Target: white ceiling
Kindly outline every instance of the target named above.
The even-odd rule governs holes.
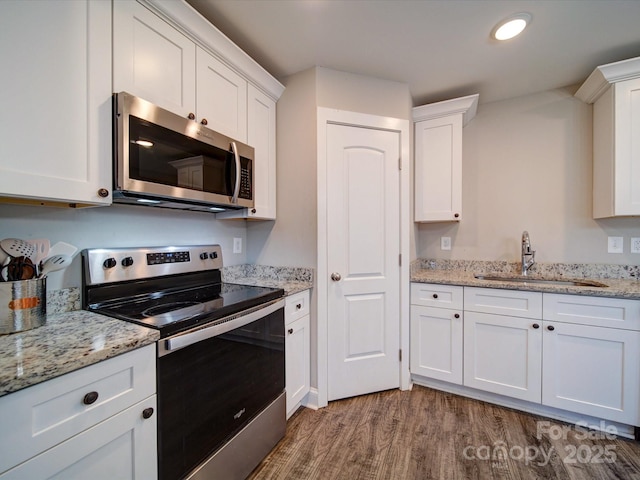
[[[480,92],[480,102],[484,103],[581,83],[599,65],[640,56],[640,0],[186,0],[278,80],[316,65],[409,84],[415,106]],[[489,34],[496,23],[512,13],[530,12],[534,19],[522,35],[504,43],[490,40]]]

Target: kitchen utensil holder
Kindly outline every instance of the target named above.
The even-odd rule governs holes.
[[[0,335],[14,333],[28,330],[42,326],[46,321],[46,277],[34,279],[17,281],[0,282]]]

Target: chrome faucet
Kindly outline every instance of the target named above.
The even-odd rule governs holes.
[[[529,236],[528,231],[523,231],[522,238],[522,250],[521,263],[522,265],[521,274],[526,277],[528,271],[535,263],[535,251],[531,249],[531,245]]]

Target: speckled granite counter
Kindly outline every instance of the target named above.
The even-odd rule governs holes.
[[[0,336],[0,396],[13,392],[152,343],[160,339],[157,331],[126,322],[85,311],[79,311],[49,315],[44,326],[23,332]]]
[[[276,267],[256,265],[240,265],[236,266],[224,267],[222,273],[224,282],[248,285],[279,288],[283,288],[287,296],[309,289],[313,287],[313,269],[308,268],[286,267]]]
[[[537,264],[527,277],[534,279],[540,278],[561,280],[578,279],[592,280],[607,285],[606,287],[595,287],[532,283],[524,283],[477,279],[474,275],[499,274],[520,277],[519,264],[515,262],[457,261],[419,259],[413,262],[411,268],[411,282],[429,283],[529,291],[636,299],[640,299],[640,266],[631,266],[588,264]]]

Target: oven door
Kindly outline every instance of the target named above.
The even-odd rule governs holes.
[[[284,329],[284,301],[281,299],[264,307],[237,318],[161,340],[158,344],[158,430],[159,474],[161,480],[181,479],[198,468],[240,431],[283,392],[285,384]]]

